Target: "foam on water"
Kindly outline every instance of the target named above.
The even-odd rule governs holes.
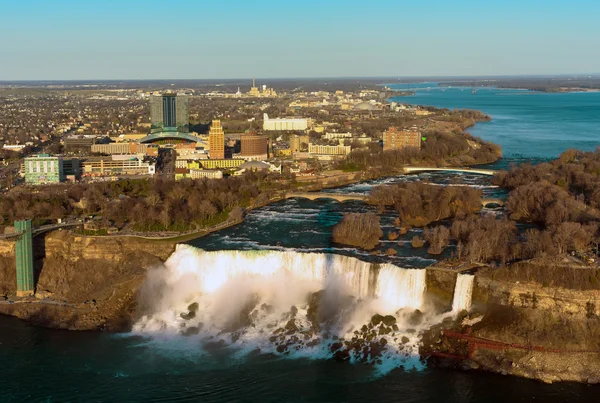
[[[151,338],[151,342],[173,351],[208,351],[216,347],[225,349],[238,358],[256,352],[279,355],[291,358],[329,359],[340,350],[341,340],[352,340],[367,324],[378,342],[385,333],[386,347],[376,354],[372,343],[363,348],[350,350],[348,358],[352,362],[371,362],[381,374],[401,366],[408,370],[423,368],[418,352],[421,333],[445,316],[429,310],[425,303],[425,269],[404,269],[391,264],[368,263],[348,256],[320,253],[301,253],[294,251],[206,251],[187,245],[179,245],[164,266],[149,272],[140,301],[141,316],[133,328],[133,334]],[[369,324],[374,314],[389,315],[395,317],[395,326],[379,329],[384,324]],[[314,298],[319,297],[319,323],[315,326]],[[198,306],[193,315],[187,311],[194,302]],[[176,347],[169,345],[175,341]]]

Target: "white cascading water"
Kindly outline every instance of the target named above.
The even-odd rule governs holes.
[[[418,309],[422,308],[426,281],[426,271],[421,269],[417,270],[401,269],[396,266],[390,264],[386,264],[381,267],[378,275],[377,288],[377,296],[391,303],[391,305],[397,307]]]
[[[458,274],[456,280],[452,307],[452,311],[455,313],[465,310],[469,310],[471,306],[472,300],[472,295],[474,279],[474,275],[468,274]]]
[[[140,309],[144,315],[134,324],[133,334],[171,339],[184,334],[190,339],[199,339],[200,343],[217,342],[233,347],[241,354],[257,351],[276,354],[281,352],[272,342],[278,337],[285,341],[302,339],[302,343],[285,351],[288,356],[303,357],[331,357],[334,343],[344,340],[350,340],[369,324],[374,314],[392,315],[396,320],[394,327],[369,329],[373,334],[373,340],[378,342],[386,330],[385,351],[371,362],[384,371],[401,366],[407,369],[423,367],[418,356],[419,334],[441,318],[434,313],[428,313],[424,306],[426,272],[422,269],[403,269],[390,264],[377,265],[341,255],[284,251],[206,251],[187,245],[178,245],[176,250],[163,266],[150,271],[141,292]],[[315,331],[314,314],[310,314],[310,297],[321,291],[320,308],[326,318]],[[190,304],[198,304],[194,315],[187,315]],[[292,330],[288,332],[290,317],[294,325]],[[350,355],[352,362],[357,357]]]

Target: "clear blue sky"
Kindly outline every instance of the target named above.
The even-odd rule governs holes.
[[[35,79],[118,79],[288,77],[482,75],[600,73],[600,0],[555,1],[551,0],[412,0],[298,0],[179,0],[162,1],[146,0],[0,0],[0,80]]]

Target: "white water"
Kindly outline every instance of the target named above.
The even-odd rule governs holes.
[[[331,347],[338,336],[350,341],[369,321],[374,314],[391,315],[396,318],[397,329],[385,335],[387,346],[380,358],[371,360],[384,372],[399,366],[406,368],[422,368],[418,353],[420,333],[441,320],[441,316],[427,310],[424,301],[426,271],[421,269],[405,269],[389,264],[379,265],[340,255],[286,251],[206,251],[187,245],[178,245],[176,250],[163,267],[151,271],[142,290],[141,308],[145,314],[134,324],[133,333],[162,341],[180,339],[183,332],[195,330],[186,340],[198,340],[200,348],[208,343],[219,341],[243,355],[255,351],[278,354],[273,339],[278,337],[286,343],[296,336],[303,338],[303,344],[284,353],[293,357],[326,358],[332,355]],[[309,310],[311,294],[322,291],[319,307],[320,330],[315,330]],[[200,307],[193,318],[183,318],[192,302]],[[288,333],[276,331],[286,327],[291,318],[298,330]],[[421,319],[414,321],[415,309],[423,310]],[[360,361],[360,354],[350,356],[350,361]],[[382,338],[378,332],[374,342]],[[373,330],[379,332],[377,325]]]
[[[474,275],[466,274],[458,274],[457,277],[455,287],[453,300],[452,311],[455,313],[459,312],[463,310],[469,310],[471,306],[472,300],[472,294],[474,279]]]
[[[388,302],[395,307],[401,307],[418,309],[423,307],[423,302],[426,280],[426,271],[422,269],[420,270],[412,270],[402,269],[390,264],[386,264],[381,267],[378,278],[376,295]]]

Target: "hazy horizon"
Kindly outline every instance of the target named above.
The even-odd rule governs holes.
[[[596,51],[600,29],[594,18],[600,14],[600,3],[587,0],[577,0],[567,3],[554,0],[521,2],[510,0],[497,4],[484,4],[471,0],[449,3],[439,0],[419,3],[384,0],[369,5],[355,0],[322,2],[308,0],[299,5],[267,0],[252,2],[229,0],[217,2],[201,2],[185,0],[170,4],[152,0],[106,1],[99,3],[68,0],[44,1],[26,1],[0,3],[0,12],[4,17],[0,32],[6,39],[0,46],[5,63],[0,65],[0,81],[129,80],[173,80],[263,78],[301,78],[456,77],[594,75],[600,64],[600,54]]]
[[[108,79],[96,78],[66,79],[20,79],[6,80],[0,79],[0,83],[39,82],[117,82],[138,81],[159,82],[205,81],[210,82],[229,81],[236,82],[256,80],[256,81],[267,80],[350,80],[356,79],[359,80],[382,80],[387,79],[399,81],[408,80],[413,81],[446,80],[444,81],[452,80],[456,81],[461,80],[469,81],[517,78],[521,79],[528,78],[536,79],[545,78],[576,77],[585,77],[600,78],[600,73],[584,73],[574,74],[567,73],[563,74],[534,74],[512,75],[467,75],[461,76],[457,75],[451,76],[340,76],[322,77],[318,76],[310,77],[237,77],[197,78],[145,78],[141,79],[131,78],[112,78]]]

